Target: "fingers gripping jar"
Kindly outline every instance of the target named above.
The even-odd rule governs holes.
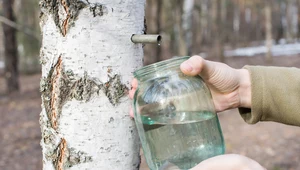
[[[205,159],[218,155],[223,154],[225,149],[224,142],[218,118],[215,111],[211,95],[209,90],[201,78],[198,76],[193,77],[184,75],[180,70],[180,64],[190,57],[178,57],[149,65],[144,67],[134,72],[134,76],[138,81],[138,87],[134,96],[134,112],[135,120],[141,141],[146,160],[151,170],[159,170],[176,169],[187,170],[195,166]]]

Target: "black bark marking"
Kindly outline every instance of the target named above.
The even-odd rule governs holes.
[[[89,162],[93,161],[92,157],[87,155],[87,153],[80,151],[76,151],[76,149],[75,148],[71,148],[67,150],[69,150],[69,153],[66,164],[64,165],[67,167],[71,167],[78,164]]]
[[[47,116],[52,128],[56,130],[58,126],[59,116],[60,118],[62,108],[65,103],[73,99],[86,102],[90,100],[91,96],[94,94],[99,94],[99,91],[102,90],[108,98],[111,104],[115,106],[119,103],[120,98],[128,93],[128,89],[124,83],[123,85],[120,79],[120,75],[114,75],[113,77],[109,77],[109,81],[103,84],[97,84],[92,78],[88,77],[87,73],[85,72],[83,77],[76,80],[71,70],[66,71],[64,70],[63,63],[60,56],[58,60],[51,68],[49,72],[47,77],[42,78],[40,82],[40,89],[42,96],[43,105],[45,109]]]
[[[41,12],[40,17],[41,17],[46,14],[48,15],[51,14],[53,15],[53,18],[56,25],[62,35],[65,36],[70,26],[74,25],[74,23],[78,16],[81,9],[85,8],[88,4],[87,3],[80,0],[41,0],[39,4],[40,4]],[[61,18],[59,14],[61,13],[66,13],[66,17],[65,18]],[[64,10],[65,11],[60,11],[60,10]]]
[[[109,78],[109,81],[105,83],[103,89],[105,94],[108,98],[111,104],[115,106],[119,103],[119,99],[128,93],[128,89],[124,83],[123,85],[120,79],[120,75],[114,75],[114,76]]]
[[[55,147],[54,151],[50,157],[53,164],[56,169],[57,170],[61,170],[72,167],[73,166],[79,164],[93,161],[92,157],[87,155],[88,154],[82,151],[78,151],[74,148],[70,147],[68,147],[67,142],[63,137],[60,142],[56,148]]]
[[[91,3],[87,0],[86,1],[82,0],[40,0],[39,4],[41,9],[40,19],[41,18],[45,15],[49,15],[52,14],[56,27],[59,29],[60,33],[64,36],[66,35],[71,26],[74,26],[76,20],[80,12],[83,8],[89,7],[89,8],[92,13],[94,17],[99,16],[103,16],[103,15],[108,13],[108,11],[107,7],[101,4],[97,3]],[[65,14],[65,16],[64,17],[60,14]]]
[[[87,73],[85,73],[83,78],[79,78],[78,80],[74,80],[74,76],[72,71],[64,71],[63,64],[60,57],[56,64],[51,68],[47,77],[41,79],[40,86],[40,90],[42,94],[43,104],[45,108],[49,120],[50,120],[52,129],[56,129],[63,105],[68,101],[74,98],[74,99],[78,100],[89,101],[92,94],[100,92],[101,85],[97,85],[97,83],[87,76]]]
[[[57,0],[40,0],[39,4],[40,6],[41,11],[40,18],[41,18],[46,14],[52,14],[53,16],[54,21],[60,32],[62,33],[62,29],[61,28],[59,14],[58,15],[59,11],[59,1]]]
[[[92,94],[97,93],[97,95],[101,87],[101,85],[97,85],[95,81],[91,80],[92,79],[87,76],[87,73],[85,73],[83,78],[81,78],[73,83],[72,87],[70,88],[71,90],[70,94],[70,98],[74,98],[77,100],[81,100],[88,101],[90,98]]]
[[[103,16],[103,15],[108,13],[108,10],[104,5],[96,3],[97,4],[90,4],[90,10],[92,13],[94,17],[99,16]]]

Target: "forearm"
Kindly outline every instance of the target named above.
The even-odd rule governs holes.
[[[248,70],[246,69],[240,69],[238,70],[237,70],[239,74],[240,79],[238,92],[239,94],[239,107],[247,108],[251,108],[251,87],[250,74]]]

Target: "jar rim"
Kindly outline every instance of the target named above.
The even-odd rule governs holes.
[[[169,59],[154,63],[143,67],[134,71],[134,77],[138,79],[139,78],[150,74],[153,73],[158,70],[164,70],[168,68],[174,67],[175,66],[179,66],[181,63],[191,57],[189,56],[182,56],[180,57],[176,57]]]

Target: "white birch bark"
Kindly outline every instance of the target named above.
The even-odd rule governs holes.
[[[102,170],[137,170],[140,163],[138,138],[133,121],[128,117],[128,112],[131,102],[127,97],[127,89],[129,89],[133,71],[142,65],[143,50],[141,44],[134,44],[130,41],[132,34],[142,34],[144,27],[144,10],[145,0],[72,0],[68,1],[62,0],[53,1],[41,0],[40,4],[43,14],[40,22],[43,38],[41,52],[42,73],[41,86],[43,103],[40,122],[42,131],[43,170],[60,170],[64,169],[81,170],[85,169]]]

